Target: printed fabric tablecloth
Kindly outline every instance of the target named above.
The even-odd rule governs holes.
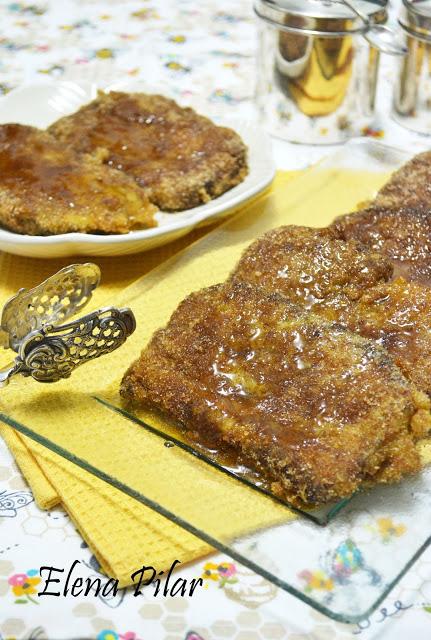
[[[203,576],[204,587],[191,597],[165,597],[146,591],[142,596],[134,597],[131,589],[120,591],[116,596],[37,598],[41,585],[39,566],[48,565],[68,569],[76,559],[80,562],[79,576],[100,576],[98,564],[63,510],[39,511],[4,442],[0,440],[0,639],[99,640],[264,640],[324,640],[359,637],[365,639],[400,640],[408,636],[420,640],[431,637],[431,549],[425,552],[375,613],[357,626],[333,622],[224,555],[216,554],[192,566],[177,570],[177,574],[188,578]],[[0,95],[26,82],[43,81],[44,77],[96,81],[102,87],[127,77],[170,88],[168,92],[213,117],[227,114],[244,118],[252,118],[256,43],[256,28],[250,0],[164,0],[156,1],[84,0],[62,0],[30,3],[0,1]],[[415,151],[427,147],[427,140],[401,129],[388,118],[391,91],[392,60],[383,55],[378,102],[379,111],[374,127],[363,133]],[[278,168],[300,170],[331,151],[328,147],[294,146],[278,141],[273,144]],[[405,534],[405,524],[381,520],[375,525],[389,551],[392,540]],[[310,570],[308,589],[331,589],[331,581]]]

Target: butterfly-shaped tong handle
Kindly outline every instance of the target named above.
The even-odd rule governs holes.
[[[87,263],[68,266],[29,291],[22,288],[17,294],[7,302],[3,310],[0,329],[0,345],[12,349],[18,354],[14,362],[8,367],[0,371],[0,387],[5,386],[14,375],[19,374],[32,377],[39,382],[54,382],[70,376],[74,369],[83,363],[111,352],[119,347],[135,329],[135,319],[131,310],[108,307],[98,310],[66,324],[59,324],[83,308],[89,301],[100,280],[100,271],[96,264]]]

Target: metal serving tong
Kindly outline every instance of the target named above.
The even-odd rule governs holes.
[[[22,289],[6,303],[3,309],[0,327],[0,346],[11,349],[18,354],[13,363],[0,371],[0,387],[6,386],[12,377],[18,374],[31,377],[39,382],[54,382],[70,376],[74,369],[82,364],[111,352],[120,347],[136,328],[133,312],[127,308],[105,307],[65,324],[63,322],[80,311],[91,299],[93,290],[97,287],[100,281],[100,270],[97,265],[90,263],[67,266],[31,290]]]

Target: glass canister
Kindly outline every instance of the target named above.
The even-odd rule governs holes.
[[[257,0],[254,7],[259,20],[259,45],[256,98],[258,108],[267,128],[272,134],[296,143],[325,144],[339,143],[362,132],[372,122],[375,100],[380,52],[363,38],[370,24],[382,24],[387,20],[386,0],[355,0],[355,7],[360,11],[360,16],[341,1],[333,0]]]
[[[404,31],[408,53],[399,63],[393,99],[393,116],[398,123],[417,132],[431,135],[431,0],[403,0],[399,23]]]

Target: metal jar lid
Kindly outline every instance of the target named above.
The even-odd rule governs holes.
[[[341,0],[255,0],[254,9],[259,18],[281,30],[300,34],[317,35],[323,35],[330,37],[366,32],[368,27],[360,17],[348,6]],[[387,0],[355,0],[354,4],[363,15],[367,17],[370,23],[380,23],[385,21],[387,17]]]
[[[399,23],[403,29],[414,36],[427,41],[431,41],[431,0],[403,0],[403,3],[399,19]]]

